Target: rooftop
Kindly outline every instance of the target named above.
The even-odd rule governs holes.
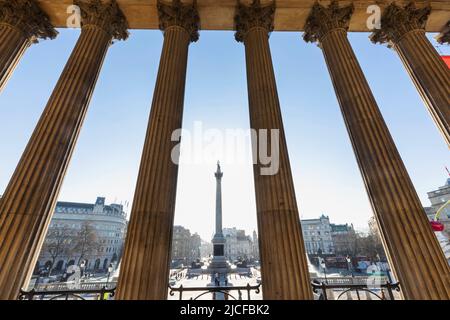
[[[125,215],[123,210],[123,206],[119,204],[115,204],[105,205],[104,202],[104,198],[98,197],[96,203],[96,204],[83,203],[73,202],[65,202],[61,201],[57,202],[55,211],[59,213],[88,213],[93,213],[95,205],[99,205],[103,207],[102,213],[120,215]],[[68,209],[73,209],[69,211]],[[77,209],[82,209],[81,211]],[[75,210],[74,212],[71,211]]]

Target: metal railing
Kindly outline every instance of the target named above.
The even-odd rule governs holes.
[[[99,282],[83,283],[84,282],[78,284],[64,283],[40,284],[27,291],[21,289],[18,299],[21,300],[107,300],[114,297],[116,289],[116,283],[108,282]]]
[[[313,280],[320,283],[324,282],[331,285],[345,285],[362,284],[360,285],[371,283],[385,283],[389,281],[388,277],[384,276],[350,276],[346,277],[315,277]]]
[[[345,296],[349,300],[354,300],[352,292],[356,294],[356,300],[395,300],[394,291],[400,292],[399,283],[391,283],[387,281],[376,285],[372,285],[369,283],[363,283],[363,281],[355,281],[361,283],[349,283],[347,280],[342,283],[333,283],[322,281],[320,282],[316,280],[317,282],[313,281],[311,284],[313,288],[313,292],[319,296],[319,300],[340,300]],[[336,292],[337,297],[334,296]]]
[[[197,300],[202,297],[208,294],[213,294],[213,300],[216,300],[219,295],[223,295],[223,299],[226,300],[232,299],[233,300],[243,300],[243,292],[247,292],[247,300],[251,300],[251,294],[252,290],[256,294],[260,293],[261,284],[253,285],[248,284],[245,286],[228,286],[206,287],[184,287],[182,284],[178,287],[173,287],[169,286],[169,295],[173,296],[177,293],[179,293],[179,300],[183,300],[183,293],[190,292],[202,292],[195,296],[190,298],[190,300]]]
[[[311,284],[313,291],[319,299],[326,300],[341,300],[345,298],[348,300],[352,299],[359,300],[395,300],[394,293],[400,291],[399,283],[391,283],[380,278],[378,283],[373,285],[368,277],[355,277],[353,278],[326,278],[315,278]],[[105,300],[114,298],[116,287],[116,282],[97,282],[83,283],[76,284],[64,283],[40,284],[28,291],[21,290],[19,297],[20,300]],[[178,293],[178,299],[182,301],[183,297],[192,300],[197,300],[211,293],[213,299],[235,300],[252,299],[252,293],[257,294],[261,293],[261,284],[253,285],[248,284],[244,286],[193,287],[185,287],[182,285],[175,287],[169,286],[169,295],[174,296]]]
[[[34,285],[31,289],[35,289],[35,291],[68,291],[73,289],[80,290],[99,290],[103,288],[112,288],[116,286],[116,282],[109,281],[111,282],[86,282],[74,283],[66,282],[50,283],[46,283]]]

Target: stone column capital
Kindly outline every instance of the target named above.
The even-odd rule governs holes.
[[[274,17],[276,6],[275,1],[269,2],[271,3],[265,5],[261,5],[260,0],[253,0],[252,4],[249,6],[244,5],[238,0],[237,11],[235,17],[235,27],[236,31],[235,36],[236,41],[240,42],[244,42],[247,33],[252,29],[258,27],[266,29],[268,33],[272,32],[274,28]]]
[[[426,22],[431,11],[431,7],[428,5],[422,8],[417,8],[414,2],[411,2],[404,7],[398,6],[394,2],[387,6],[382,15],[381,20],[381,29],[376,30],[371,34],[370,39],[373,43],[385,43],[396,44],[406,34],[412,31],[419,30],[424,30]]]
[[[128,28],[128,23],[123,13],[115,0],[111,0],[107,2],[103,2],[100,0],[75,0],[74,4],[80,8],[81,12],[81,24],[82,28],[86,26],[94,26],[100,28],[110,35],[113,40],[125,40],[129,37]]]
[[[303,39],[307,42],[320,42],[326,34],[337,29],[341,29],[347,31],[349,27],[350,20],[354,10],[353,4],[340,8],[337,1],[332,1],[328,7],[323,6],[316,2],[312,8],[312,9],[305,25]]]
[[[38,43],[38,39],[54,39],[58,33],[50,22],[48,17],[40,8],[34,0],[0,0],[0,24],[4,24],[9,25],[21,31],[27,39],[34,43]]]
[[[450,44],[450,19],[443,28],[440,33],[437,37],[436,39],[438,43],[443,44]]]
[[[197,7],[196,0],[194,0],[192,4],[184,4],[179,0],[173,0],[171,3],[159,0],[158,0],[157,5],[159,17],[159,28],[163,31],[170,27],[174,26],[178,26],[184,29],[188,32],[191,42],[195,42],[198,41],[199,37],[200,19],[198,13]]]

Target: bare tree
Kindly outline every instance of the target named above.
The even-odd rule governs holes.
[[[360,250],[360,243],[361,235],[360,233],[355,231],[355,232],[350,233],[348,234],[347,245],[347,252],[346,254],[354,257],[357,256]]]
[[[74,252],[80,255],[78,260],[78,264],[87,256],[94,254],[99,250],[100,246],[98,242],[97,235],[95,229],[90,221],[85,221],[81,226],[81,228],[76,234],[73,239],[74,243]]]
[[[361,246],[360,244],[361,253],[368,257],[373,261],[375,261],[380,257],[385,256],[384,250],[380,240],[375,236],[373,235],[367,234],[369,235],[364,235],[360,240]]]
[[[378,229],[371,228],[367,236],[369,245],[368,250],[372,252],[372,256],[375,258],[382,257],[386,258],[386,254],[385,249],[383,245],[380,233]]]
[[[378,234],[370,232],[367,234],[360,232],[355,232],[348,236],[348,251],[351,256],[355,257],[358,255],[363,255],[368,257],[374,261],[378,259],[378,257],[385,257],[385,254],[381,239]]]
[[[42,251],[48,253],[51,258],[51,264],[48,273],[50,275],[52,271],[56,261],[58,257],[65,256],[69,255],[71,251],[71,233],[69,229],[66,226],[53,228],[49,231],[45,240]]]

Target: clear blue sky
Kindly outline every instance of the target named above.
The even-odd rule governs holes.
[[[358,229],[367,229],[367,222],[372,213],[322,54],[317,46],[303,42],[299,33],[277,33],[271,34],[271,47],[301,218],[312,218],[324,213],[335,223],[354,223]],[[100,77],[59,198],[66,201],[93,202],[97,196],[106,196],[107,203],[132,201],[163,39],[161,31],[133,31],[129,40],[111,46]],[[365,73],[423,204],[428,205],[426,193],[444,184],[446,177],[444,166],[450,167],[449,151],[427,112],[418,94],[395,52],[383,46],[370,44],[366,34],[351,34],[349,38]],[[244,49],[242,44],[235,42],[232,32],[201,32],[200,41],[191,45],[190,50],[185,101],[184,128],[191,129],[195,121],[202,121],[204,128],[249,128]],[[78,30],[60,30],[60,36],[55,41],[44,41],[28,50],[0,98],[0,194],[3,192],[79,35]],[[210,239],[214,229],[215,159],[207,163],[180,166],[175,222],[199,233],[204,239]],[[224,227],[234,226],[251,231],[257,228],[251,164],[224,163],[223,194]],[[450,55],[448,47],[440,49]]]

